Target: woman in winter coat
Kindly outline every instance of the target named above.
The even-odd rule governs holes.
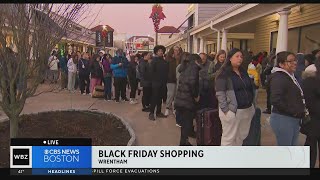
[[[320,150],[320,94],[320,60],[316,60],[315,63],[307,67],[305,71],[302,74],[302,88],[303,90],[307,108],[311,117],[311,121],[305,126],[301,127],[300,131],[307,136],[305,144],[306,146],[310,146],[310,157],[311,155],[310,167],[313,168],[315,167],[317,155],[317,149]],[[319,160],[320,162],[320,157],[318,154]]]
[[[246,70],[240,66],[243,60],[243,55],[241,50],[235,48],[230,51],[223,65],[217,73],[215,82],[215,86],[216,94],[219,104],[219,116],[221,121],[223,134],[222,132],[221,145],[224,146],[240,146],[243,144],[243,140],[247,137],[250,129],[251,121],[255,113],[255,109],[253,105],[254,91],[254,87],[253,82],[250,78]]]
[[[179,69],[180,75],[178,88],[174,104],[176,111],[176,116],[181,118],[182,128],[181,126],[180,146],[186,146],[191,145],[188,140],[188,137],[192,131],[193,120],[195,116],[195,112],[197,104],[199,100],[199,72],[200,68],[199,65],[201,61],[200,56],[196,54],[192,54],[185,59],[182,63]]]
[[[104,58],[102,59],[103,71],[103,76],[104,88],[105,100],[110,101],[111,101],[112,93],[112,70],[110,66],[111,65],[112,57],[110,54],[104,54]]]
[[[298,144],[298,140],[300,125],[301,118],[303,118],[305,114],[305,109],[303,93],[302,89],[294,75],[297,67],[297,61],[295,56],[292,52],[282,51],[277,54],[276,59],[277,65],[273,68],[272,73],[270,76],[270,86],[271,98],[272,110],[270,118],[270,124],[276,136],[278,146],[294,146]]]
[[[183,52],[181,55],[181,59],[179,60],[181,60],[180,64],[177,66],[176,71],[177,87],[178,87],[179,83],[180,75],[180,68],[182,63],[181,62],[185,62],[186,61],[186,57],[187,59],[190,55],[191,54],[187,52]],[[176,117],[176,125],[177,127],[181,127],[182,126],[182,122],[181,117],[177,116],[176,111],[176,109],[174,109]],[[177,88],[176,89],[176,93],[177,95],[178,88]]]
[[[100,85],[102,84],[103,72],[103,66],[101,61],[100,60],[100,56],[97,54],[96,53],[93,57],[93,59],[92,63],[90,67],[91,76],[91,80],[90,89],[91,93],[93,93],[93,91],[96,85]]]

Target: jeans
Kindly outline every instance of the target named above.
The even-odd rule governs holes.
[[[167,92],[166,107],[167,109],[171,109],[176,93],[176,84],[174,83],[167,83]]]
[[[74,90],[76,75],[76,73],[70,72],[68,72],[68,90],[70,91],[74,91],[75,89]]]
[[[90,83],[90,92],[93,93],[95,86],[100,85],[101,85],[101,78],[91,78]]]
[[[116,99],[118,101],[120,98],[121,95],[122,100],[126,100],[127,98],[126,99],[126,94],[127,78],[125,77],[114,77],[115,94],[115,101]]]
[[[104,90],[105,98],[111,100],[111,95],[112,81],[112,77],[106,77],[103,79],[104,83]]]
[[[278,146],[296,146],[298,143],[298,139],[300,127],[299,123],[300,119],[274,113],[272,111],[270,118],[270,124],[276,137]]]

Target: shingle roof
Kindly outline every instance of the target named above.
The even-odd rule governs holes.
[[[178,33],[181,31],[179,30],[173,26],[164,26],[158,30],[158,33]]]

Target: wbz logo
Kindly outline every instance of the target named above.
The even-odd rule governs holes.
[[[30,152],[28,148],[14,148],[12,152],[13,153],[12,156],[13,160],[12,158],[13,165],[29,165],[30,153]]]

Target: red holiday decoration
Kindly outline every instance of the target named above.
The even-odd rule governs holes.
[[[102,30],[102,33],[101,34],[104,39],[107,35],[107,31],[106,30]]]
[[[154,4],[156,5],[153,5],[152,10],[152,12],[149,18],[152,18],[154,26],[155,33],[156,32],[159,30],[160,21],[163,20],[165,20],[163,19],[167,17],[164,15],[162,6],[158,4]]]

